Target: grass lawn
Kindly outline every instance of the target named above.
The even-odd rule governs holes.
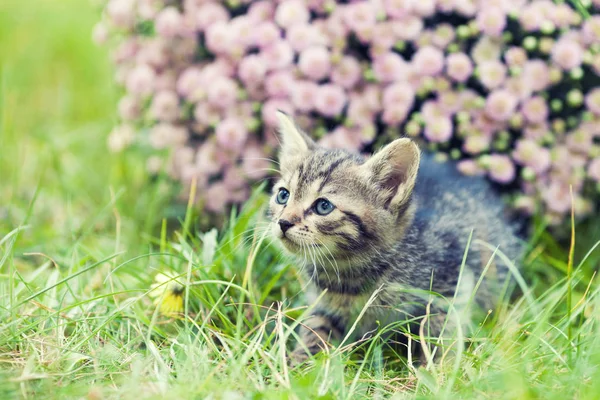
[[[421,367],[394,353],[380,340],[347,343],[317,357],[310,365],[292,369],[285,364],[286,346],[294,341],[293,328],[305,310],[300,289],[304,282],[285,258],[258,232],[265,196],[258,192],[221,232],[198,232],[193,211],[172,203],[173,186],[163,180],[149,180],[144,172],[144,156],[138,149],[114,156],[106,151],[106,137],[115,121],[115,106],[118,96],[107,51],[90,43],[91,29],[100,14],[88,0],[1,0],[0,11],[0,398],[82,398],[86,399],[207,398],[217,399],[268,398],[495,398],[533,399],[600,398],[600,303],[594,270],[598,268],[598,231],[579,236],[573,266],[568,263],[568,250],[558,245],[546,231],[539,229],[531,244],[519,290],[510,303],[490,312],[464,347],[457,344],[457,357]],[[179,309],[184,312],[174,317],[167,311]]]

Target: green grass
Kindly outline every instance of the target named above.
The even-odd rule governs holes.
[[[597,268],[598,250],[582,264],[583,257],[599,239],[597,235],[584,235],[572,266],[567,252],[542,228],[534,241],[523,273],[528,287],[510,303],[490,313],[455,361],[448,359],[424,369],[393,353],[379,340],[349,345],[318,357],[310,366],[291,369],[284,363],[286,348],[294,339],[293,328],[305,310],[300,288],[304,284],[294,269],[262,236],[250,234],[260,219],[265,196],[257,194],[219,235],[197,233],[192,212],[174,230],[163,225],[163,218],[174,213],[169,183],[149,180],[144,173],[143,155],[133,151],[115,157],[105,150],[106,137],[114,122],[116,95],[108,52],[91,44],[90,31],[99,14],[84,0],[5,0],[0,3],[0,363],[0,398],[207,398],[237,399],[242,398],[503,398],[530,399],[599,398],[600,392],[599,291],[594,272]],[[157,274],[169,271],[175,275],[183,288],[184,318],[171,318],[162,314],[149,292]]]

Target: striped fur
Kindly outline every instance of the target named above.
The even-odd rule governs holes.
[[[515,228],[505,219],[502,201],[483,178],[471,178],[460,175],[452,163],[437,163],[429,155],[421,155],[416,145],[408,139],[398,139],[368,159],[343,150],[329,150],[319,147],[305,134],[299,131],[285,115],[279,114],[283,143],[280,155],[281,179],[275,184],[269,210],[273,234],[288,252],[295,256],[300,267],[310,280],[307,296],[310,305],[320,298],[312,317],[308,319],[300,334],[302,341],[292,355],[299,362],[322,349],[325,344],[344,336],[374,292],[380,289],[375,299],[364,314],[356,333],[357,339],[387,324],[410,320],[409,328],[414,332],[429,310],[426,320],[428,336],[452,336],[458,327],[467,326],[469,318],[467,304],[491,252],[475,239],[497,246],[512,260],[518,261],[521,253],[521,242],[515,234]],[[486,307],[494,307],[497,290],[507,278],[507,266],[497,259],[475,297],[476,302]],[[336,207],[329,215],[319,215],[314,206],[319,199],[326,199]],[[462,275],[460,269],[471,231],[474,237]],[[290,192],[287,204],[279,204],[276,199],[281,188]],[[292,224],[284,231],[279,224],[282,219]],[[452,302],[430,294],[437,292]]]

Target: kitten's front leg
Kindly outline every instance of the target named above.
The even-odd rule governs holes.
[[[305,320],[299,331],[300,341],[290,355],[290,364],[297,365],[306,361],[310,356],[314,355],[329,346],[331,340],[341,340],[345,329],[342,317],[322,310],[315,310],[312,315]]]

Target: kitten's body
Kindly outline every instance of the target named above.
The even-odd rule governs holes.
[[[343,337],[375,291],[380,289],[358,324],[357,337],[394,322],[413,320],[413,327],[421,322],[429,303],[427,327],[430,336],[437,337],[444,330],[452,332],[458,317],[462,326],[469,318],[464,314],[478,280],[492,253],[482,242],[498,248],[512,260],[517,260],[521,250],[514,228],[505,221],[503,203],[483,178],[466,177],[459,174],[452,163],[439,163],[424,155],[419,167],[419,153],[414,144],[406,139],[398,140],[367,161],[360,156],[340,150],[326,150],[318,147],[301,132],[290,132],[294,127],[281,116],[284,142],[280,159],[282,179],[274,188],[276,195],[285,189],[288,198],[283,205],[276,196],[271,205],[275,233],[292,253],[296,254],[311,282],[308,291],[309,304],[320,298],[301,333],[304,343],[295,351],[295,357],[301,360],[306,356],[305,348],[314,355],[329,340]],[[497,295],[497,287],[503,284],[507,275],[506,265],[496,257],[474,299],[480,304],[491,308]],[[320,216],[315,204],[323,199],[335,208]],[[472,240],[462,274],[461,265],[472,232]],[[440,294],[448,300],[431,295],[431,291]],[[457,310],[446,320],[449,309]]]

